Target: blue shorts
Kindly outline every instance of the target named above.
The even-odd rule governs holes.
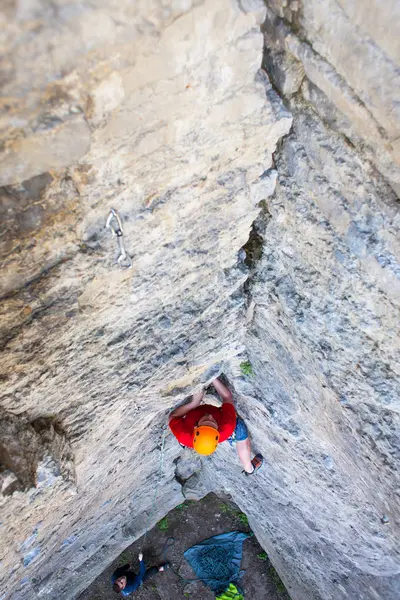
[[[243,441],[247,439],[248,437],[248,431],[247,427],[245,423],[241,417],[237,416],[236,422],[236,426],[234,431],[230,437],[226,440],[232,445],[238,441]]]

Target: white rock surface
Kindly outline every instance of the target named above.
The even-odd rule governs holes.
[[[229,376],[239,394],[240,410],[251,428],[255,449],[262,451],[268,463],[247,492],[245,484],[237,485],[237,463],[228,473],[224,462],[218,462],[219,476],[249,518],[252,527],[266,548],[294,599],[396,598],[399,590],[399,471],[400,443],[399,400],[400,396],[398,314],[399,224],[398,209],[390,189],[340,136],[330,131],[303,102],[292,102],[293,128],[276,157],[278,183],[274,197],[267,202],[263,255],[255,269],[248,292],[254,307],[246,345],[254,373],[246,385],[238,376],[239,368]],[[389,511],[390,528],[380,520]]]
[[[331,105],[330,112],[323,117],[332,125],[338,126],[338,120],[333,118],[332,112],[339,112],[349,125],[344,132],[341,126],[337,127],[358,147],[360,152],[376,165],[398,194],[400,193],[400,168],[399,137],[400,118],[398,100],[400,93],[400,55],[397,31],[400,24],[400,6],[398,2],[386,2],[378,0],[352,0],[348,2],[337,1],[305,0],[294,7],[285,0],[268,1],[267,19],[264,26],[266,46],[266,66],[277,86],[283,94],[290,94],[298,90],[303,69],[306,76],[320,91],[314,106],[319,114],[327,102]]]

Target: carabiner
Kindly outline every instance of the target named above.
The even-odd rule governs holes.
[[[106,228],[110,229],[112,233],[112,235],[120,237],[123,236],[123,231],[122,222],[118,213],[115,209],[111,208],[111,209],[106,222]],[[112,222],[115,218],[116,223],[116,227],[112,226]]]
[[[122,221],[118,213],[115,209],[111,208],[111,209],[106,222],[106,228],[109,228],[111,231],[113,236],[116,236],[118,239],[119,252],[120,252],[119,256],[117,260],[119,264],[122,268],[132,268],[132,260],[126,252],[123,240],[123,230]],[[115,224],[112,223],[115,221]]]

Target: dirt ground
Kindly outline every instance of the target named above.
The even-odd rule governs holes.
[[[167,560],[171,562],[173,569],[186,579],[197,578],[183,556],[183,552],[194,544],[214,535],[235,530],[250,532],[246,517],[235,504],[228,500],[222,500],[213,494],[210,494],[200,502],[188,501],[171,512],[148,533],[144,553],[144,559],[148,567],[161,562],[161,558],[151,558],[160,552],[169,536],[175,537],[175,543],[167,552]],[[254,536],[244,542],[241,568],[246,571],[240,582],[241,587],[244,591],[246,600],[291,600],[262,548]],[[215,594],[200,582],[187,583],[169,569],[166,573],[160,573],[147,582],[132,595],[139,600],[211,600],[215,600]],[[112,589],[110,582],[111,575],[115,568],[128,562],[133,563],[134,570],[138,572],[137,556],[142,543],[142,537],[125,550],[92,584],[84,593],[80,595],[79,600],[111,600],[120,597]]]

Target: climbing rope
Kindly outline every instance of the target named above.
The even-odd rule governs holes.
[[[167,559],[167,552],[175,543],[175,539],[173,536],[169,536],[171,537],[168,537],[163,546],[162,550],[157,554],[153,554],[149,555],[149,558],[154,559],[160,558],[160,556],[163,560],[163,562],[168,562]]]
[[[221,566],[226,559],[226,551],[223,551],[221,556],[218,549],[213,549],[213,551],[206,549],[202,558],[203,564],[211,569],[214,573],[214,577],[204,578],[193,578],[191,579],[183,577],[169,562],[169,569],[184,583],[188,583],[214,581],[222,576],[227,576],[226,570],[221,571]],[[164,471],[165,453],[165,444],[168,427],[167,423],[163,428],[161,443],[158,480],[154,492],[152,507],[147,516],[145,528],[145,533],[141,545],[140,553],[142,552],[146,542],[149,530],[149,525],[155,511],[156,507],[158,492]],[[162,557],[162,562],[167,563],[167,552],[175,543],[175,538],[171,536],[166,540],[160,553],[153,555],[148,557],[154,559]],[[220,581],[221,586],[227,589],[231,583],[230,579]],[[168,417],[171,411],[170,410],[166,419],[168,424]]]
[[[145,534],[141,546],[141,553],[146,541],[149,529],[149,524],[152,517],[155,511],[157,499],[158,491],[161,481],[163,475],[164,467],[165,443],[168,425],[164,425],[161,443],[160,455],[159,470],[158,480],[155,487],[153,499],[152,503],[152,507],[147,516],[145,528]]]
[[[161,558],[161,563],[169,563],[169,568],[184,584],[198,582],[214,581],[222,576],[226,577],[228,574],[225,567],[217,562],[219,561],[217,560],[225,562],[226,556],[226,551],[221,549],[210,549],[210,552],[206,547],[202,561],[210,570],[214,571],[214,577],[204,578],[186,578],[179,573],[180,566],[179,565],[178,570],[174,569],[167,558],[167,551],[175,545],[175,537],[172,536],[168,537],[159,553],[149,555],[149,558],[154,559]],[[221,581],[221,586],[228,587],[231,582],[230,578]],[[217,556],[215,554],[215,550],[219,551],[222,553]],[[221,572],[221,565],[223,570]]]
[[[160,450],[159,473],[157,483],[155,487],[151,510],[150,511],[147,516],[145,528],[145,533],[141,545],[140,553],[142,552],[146,542],[149,530],[149,525],[155,511],[159,487],[163,476],[165,457],[165,442],[167,433],[168,425],[164,425]],[[171,536],[166,540],[160,553],[153,555],[148,557],[154,559],[162,557],[162,562],[168,562],[167,557],[167,552],[175,543],[175,538]],[[183,577],[179,572],[170,565],[170,569],[184,584],[189,583],[202,581],[204,583],[207,581],[214,581],[219,577],[201,578],[195,578],[191,579]],[[214,562],[217,556],[204,556],[204,560],[212,565],[214,563],[214,571],[216,571],[216,563]],[[220,582],[222,586],[226,584],[226,588],[230,584],[230,580]],[[219,573],[220,576],[223,573]]]

